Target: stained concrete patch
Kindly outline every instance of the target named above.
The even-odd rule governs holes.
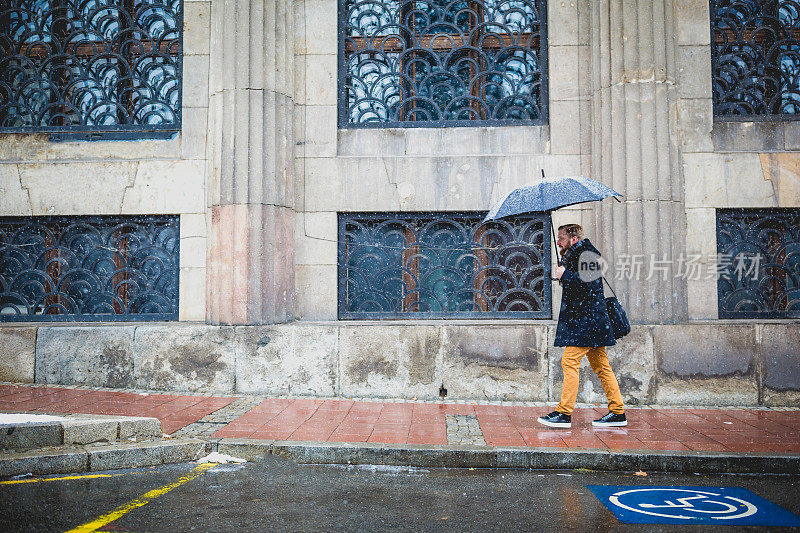
[[[730,405],[744,405],[753,406],[758,404],[758,388],[755,377],[743,377],[708,378],[688,380],[660,376],[656,394],[655,403],[663,405],[721,406]]]
[[[338,328],[334,326],[287,324],[273,327],[235,327],[236,353],[235,370],[237,392],[254,394],[292,394],[322,396],[333,396],[337,393],[338,377]]]
[[[755,368],[758,351],[755,341],[754,328],[749,325],[720,327],[716,325],[662,325],[654,329],[654,351],[659,370],[663,374],[678,377],[715,377],[752,374]]]
[[[495,400],[518,400],[541,401],[547,400],[548,389],[547,380],[548,371],[547,352],[548,326],[486,326],[479,328],[467,326],[445,326],[443,373],[444,386],[448,389],[448,399],[466,399],[483,398]]]
[[[0,331],[0,381],[5,381],[31,383],[34,381],[36,327],[3,327]]]
[[[228,393],[234,391],[234,369],[235,353],[234,328],[224,326],[183,325],[179,326],[140,326],[136,328],[134,344],[135,387],[158,390],[182,390],[200,392]]]
[[[440,369],[443,348],[442,329],[438,326],[383,326],[361,325],[357,326],[343,326],[339,328],[340,385],[342,396],[402,397],[434,398],[438,397]]]
[[[800,406],[800,328],[795,324],[764,324],[759,326],[760,349],[762,354],[762,402],[767,405]]]
[[[126,388],[133,386],[133,342],[134,326],[92,327],[65,327],[42,327],[38,329],[36,355],[36,383],[76,384],[101,387]]]
[[[760,348],[763,354],[763,385],[776,391],[800,391],[800,327],[796,324],[764,324],[759,326],[761,330],[760,334],[761,340]]]

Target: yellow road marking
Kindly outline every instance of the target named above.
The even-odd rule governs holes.
[[[127,513],[134,509],[145,505],[154,499],[165,494],[178,487],[199,476],[208,469],[216,465],[218,463],[203,463],[176,481],[168,485],[152,490],[133,500],[116,508],[116,509],[89,522],[66,532],[67,533],[84,533],[93,532],[109,523],[118,519]]]
[[[0,485],[8,485],[40,482],[73,480],[84,479],[107,478],[128,475],[137,475],[141,472],[129,472],[131,473],[111,474],[93,474],[46,478],[30,478],[14,480],[0,481]]]

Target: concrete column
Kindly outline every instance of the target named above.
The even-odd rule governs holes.
[[[685,249],[685,218],[683,182],[679,156],[676,104],[677,100],[673,7],[672,0],[587,0],[591,7],[591,38],[592,62],[591,95],[594,126],[592,140],[592,175],[626,196],[623,203],[606,201],[596,207],[598,234],[601,245],[610,262],[630,258],[633,264],[641,261],[641,272],[630,279],[611,280],[633,323],[671,323],[685,321],[687,314],[685,281],[675,277],[678,259]],[[652,260],[656,267],[671,265],[666,275],[650,268]]]
[[[293,58],[294,34],[290,0],[215,0],[212,4],[212,24],[209,121],[209,209],[211,214],[207,290],[207,320],[214,324],[263,324],[289,321],[293,318],[294,296],[293,116],[295,104],[293,100],[294,78]]]

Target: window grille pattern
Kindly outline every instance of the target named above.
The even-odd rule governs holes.
[[[800,209],[776,209],[721,209],[717,211],[718,281],[719,318],[800,318]]]
[[[93,320],[177,320],[178,314],[179,247],[179,217],[158,216],[49,217],[0,218],[0,321]]]
[[[79,132],[111,132],[176,131],[180,129],[182,20],[182,0],[5,0],[0,5],[0,131]]]
[[[493,124],[547,123],[545,0],[340,0],[340,126],[412,126]]]
[[[549,234],[549,218],[542,214],[514,217],[482,224],[483,213],[459,213],[435,214],[415,213],[385,214],[339,214],[339,317],[343,319],[370,318],[434,318],[457,317],[480,318],[502,317],[513,318],[547,318],[551,317],[549,270],[550,261]]]
[[[800,119],[800,0],[711,0],[713,92],[715,116],[733,119]]]

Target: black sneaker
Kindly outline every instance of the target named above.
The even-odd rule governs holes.
[[[537,421],[541,424],[551,427],[560,428],[571,428],[571,416],[557,411],[553,411],[547,415],[537,418]]]
[[[595,427],[620,427],[627,426],[626,416],[624,413],[620,414],[616,414],[610,411],[609,413],[599,419],[593,421],[592,424]]]

